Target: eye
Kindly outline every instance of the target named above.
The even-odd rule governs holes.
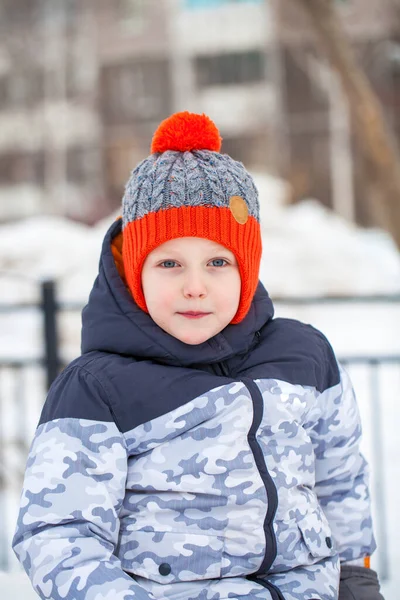
[[[170,269],[176,266],[177,264],[175,261],[171,260],[167,260],[160,263],[161,268],[162,267],[168,269]]]
[[[209,262],[215,267],[221,267],[226,266],[224,265],[229,263],[224,259],[218,258],[213,260]]]

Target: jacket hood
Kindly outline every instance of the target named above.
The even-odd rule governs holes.
[[[257,333],[273,316],[273,305],[263,285],[259,284],[249,312],[243,321],[238,324],[227,326],[223,331],[201,344],[192,346],[184,343],[165,332],[152,320],[150,316],[138,307],[127,288],[118,270],[112,250],[112,240],[121,233],[122,220],[120,219],[111,225],[104,239],[100,259],[99,272],[89,297],[89,301],[82,313],[82,352],[99,351],[115,353],[141,359],[151,359],[165,364],[185,366],[196,364],[214,363],[229,359],[235,355],[245,353],[254,345]]]

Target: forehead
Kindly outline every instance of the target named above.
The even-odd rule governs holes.
[[[151,254],[177,253],[198,252],[198,253],[213,254],[220,252],[233,254],[226,247],[214,241],[205,238],[189,237],[185,237],[183,238],[177,238],[166,242],[157,247]]]

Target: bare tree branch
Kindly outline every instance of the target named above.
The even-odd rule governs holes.
[[[357,63],[354,52],[345,33],[343,26],[334,4],[334,0],[296,0],[309,15],[332,67],[337,71],[345,93],[348,99],[354,122],[356,135],[366,157],[374,169],[379,187],[382,192],[382,206],[378,207],[384,213],[386,227],[392,234],[400,249],[400,155],[393,136],[385,121],[380,104],[366,76]]]

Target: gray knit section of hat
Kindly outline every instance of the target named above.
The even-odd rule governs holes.
[[[259,210],[258,193],[252,178],[241,163],[234,160],[228,155],[206,150],[197,150],[182,152],[169,150],[159,154],[153,154],[141,162],[132,172],[126,186],[122,204],[123,226],[152,212],[156,212],[174,207],[191,206],[228,207],[231,196],[241,196],[246,202],[250,215],[259,220]]]

